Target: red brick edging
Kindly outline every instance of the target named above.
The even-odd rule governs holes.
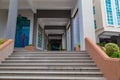
[[[101,73],[102,71],[104,75],[107,80],[120,80],[120,59],[115,58],[111,58],[107,56],[104,52],[104,51],[101,50],[93,41],[88,38],[85,39],[86,49],[90,56],[94,61],[101,71]]]

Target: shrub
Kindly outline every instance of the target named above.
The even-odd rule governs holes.
[[[110,56],[114,53],[117,52],[119,52],[119,48],[117,44],[111,43],[109,43],[105,45],[107,55]]]
[[[97,43],[97,45],[104,47],[106,43],[104,42],[100,43]]]
[[[101,48],[106,54],[106,48],[105,47],[101,47]]]
[[[115,58],[120,58],[120,51],[118,52],[113,53],[110,57]]]
[[[31,44],[27,45],[30,46],[34,46]]]
[[[6,40],[0,39],[0,45],[4,43]]]

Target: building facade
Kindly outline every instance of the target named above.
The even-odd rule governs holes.
[[[120,25],[120,8],[119,4],[120,6],[120,1],[118,0],[95,0],[93,1],[94,9],[94,19],[95,25],[94,23],[96,30],[96,38],[97,42],[104,42],[102,41],[109,42],[113,42],[119,44],[119,43],[120,27],[119,29]],[[114,36],[114,40],[113,38]]]
[[[85,0],[76,0],[72,2],[72,0],[66,0],[66,2],[62,1],[55,2],[51,0],[52,1],[48,1],[49,3],[42,2],[40,1],[28,0],[24,1],[16,0],[9,0],[7,3],[7,0],[1,0],[0,5],[1,3],[0,10],[0,38],[9,38],[14,39],[15,43],[15,47],[24,47],[31,44],[35,46],[37,50],[48,50],[48,48],[53,49],[51,50],[56,50],[61,49],[59,48],[65,49],[68,51],[74,50],[76,46],[81,45],[81,50],[85,50],[85,40],[84,42],[85,37],[89,37],[95,42],[99,42],[103,40],[108,40],[115,36],[119,36],[120,18],[119,12],[120,14],[119,5],[120,4],[119,0],[89,0],[87,4]],[[62,14],[64,13],[65,14],[61,16],[60,14],[54,14],[55,10]],[[53,3],[57,3],[55,4],[62,3],[55,8],[55,5],[50,5]],[[37,5],[41,3],[41,6]],[[48,15],[47,11],[48,12],[50,13]],[[95,36],[96,34],[96,38],[95,40]],[[7,4],[5,5],[2,4]]]

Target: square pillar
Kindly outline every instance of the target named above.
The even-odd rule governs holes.
[[[9,5],[8,18],[6,30],[6,38],[9,39],[13,39],[14,40],[15,39],[16,27],[17,20],[18,10],[18,0],[8,0],[10,1]]]
[[[80,34],[80,40],[81,50],[83,51],[87,50],[85,48],[85,38],[88,37],[95,42],[96,42],[95,37],[94,21],[93,12],[93,2],[92,4],[93,0],[78,0],[78,4],[79,14],[79,20]]]

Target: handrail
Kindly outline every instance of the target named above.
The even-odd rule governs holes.
[[[14,41],[11,39],[8,40],[2,44],[0,46],[0,51],[4,49],[6,47]]]
[[[6,59],[4,58],[6,58],[13,53],[14,47],[14,41],[11,39],[8,40],[2,44],[0,46],[0,62],[4,60]]]
[[[120,59],[115,58],[111,58],[106,55],[105,52],[100,49],[93,41],[88,38],[85,38],[86,49],[87,51],[90,55],[90,56],[94,61],[102,73],[103,73],[107,80],[120,80]]]

